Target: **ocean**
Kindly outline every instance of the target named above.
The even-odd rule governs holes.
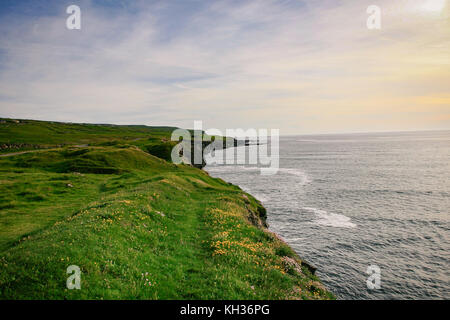
[[[276,175],[263,176],[255,165],[209,165],[204,168],[212,175],[237,185],[260,200],[267,209],[269,228],[280,235],[302,258],[318,268],[317,274],[328,289],[340,299],[450,299],[450,291],[450,131],[431,131],[425,132],[319,135],[286,136],[279,139],[280,169]],[[374,265],[380,268],[380,289],[369,289],[366,283],[369,276],[367,268]]]

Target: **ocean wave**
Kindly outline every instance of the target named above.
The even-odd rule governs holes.
[[[264,203],[269,201],[269,198],[265,195],[259,194],[261,193],[256,193],[250,190],[244,190],[250,194],[255,198],[261,202]]]
[[[305,239],[301,237],[293,237],[291,238],[285,238],[285,241],[288,243],[299,242]]]
[[[317,218],[316,223],[320,225],[341,228],[355,228],[356,224],[353,223],[349,217],[340,214],[332,213],[328,213],[327,211],[309,207],[302,208],[302,209],[316,214]]]
[[[212,173],[217,173],[240,172],[244,172],[253,173],[260,172],[261,168],[265,167],[250,166],[238,165],[212,165],[204,168],[208,171]],[[303,171],[299,169],[293,168],[279,168],[277,174],[283,174],[295,176],[300,178],[298,182],[302,185],[308,184],[312,181],[307,174]]]
[[[298,169],[292,168],[279,168],[279,172],[288,174],[302,178],[300,180],[300,184],[303,185],[307,184],[311,182],[311,180],[307,174],[303,171]]]

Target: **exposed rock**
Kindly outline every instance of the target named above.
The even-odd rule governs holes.
[[[0,146],[0,150],[13,149],[30,148],[39,149],[44,147],[40,145],[18,143],[15,143],[11,144],[1,144]]]
[[[306,262],[302,261],[301,263],[302,267],[306,267],[309,271],[310,273],[314,275],[317,269],[317,268],[310,264]]]
[[[302,260],[301,261],[301,267],[305,268],[313,275],[314,275],[317,269],[316,267]],[[268,231],[271,234],[277,239],[288,246],[289,246],[285,240],[279,235],[277,233]]]
[[[282,256],[283,265],[286,272],[291,273],[294,271],[295,272],[299,274],[302,274],[301,264],[300,264],[294,259],[290,257],[286,256],[284,256],[283,258]]]
[[[276,233],[274,232],[270,232],[269,230],[270,235],[271,233],[273,237],[280,241],[288,246],[287,242],[282,237]]]
[[[252,224],[257,227],[261,229],[263,229],[268,227],[266,222],[259,214],[248,208],[247,208],[249,213],[248,218],[248,219],[250,222]]]
[[[159,211],[155,211],[155,212],[163,217],[165,217],[165,214]]]

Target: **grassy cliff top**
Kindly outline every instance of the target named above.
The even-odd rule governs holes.
[[[206,172],[186,165],[175,165],[148,153],[144,144],[127,143],[118,132],[132,131],[146,142],[151,141],[153,145],[164,144],[170,132],[163,129],[156,134],[140,127],[113,127],[114,134],[93,134],[95,142],[73,138],[80,133],[68,131],[67,135],[58,125],[58,133],[51,134],[52,123],[31,122],[27,130],[10,128],[21,123],[11,123],[8,130],[0,123],[0,138],[18,142],[18,138],[8,134],[22,130],[21,141],[30,144],[41,143],[42,139],[26,131],[42,124],[41,132],[46,131],[48,141],[65,146],[0,158],[0,299],[323,299],[333,298],[296,254],[274,234],[265,229],[265,210],[257,200],[237,187],[222,180],[210,177]],[[72,264],[81,268],[81,290],[66,289],[67,269]],[[72,125],[68,128],[77,128],[86,137],[92,125]],[[95,144],[92,146],[73,146],[82,142]]]
[[[13,143],[18,144],[51,145],[55,146],[62,144],[82,144],[97,143],[116,140],[123,141],[135,141],[140,138],[162,138],[169,139],[172,131],[176,129],[175,127],[154,127],[142,125],[122,125],[100,124],[85,124],[29,120],[0,118],[0,144]]]

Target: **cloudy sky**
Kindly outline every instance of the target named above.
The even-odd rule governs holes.
[[[171,1],[69,0],[1,0],[0,8],[0,117],[99,123],[165,125],[192,128],[194,120],[203,120],[205,128],[279,128],[282,134],[450,129],[450,33],[449,0],[311,0],[233,1],[193,0]],[[67,30],[66,25],[66,7],[76,3],[81,9],[81,30]],[[382,10],[380,30],[367,30],[367,6],[377,4]]]

